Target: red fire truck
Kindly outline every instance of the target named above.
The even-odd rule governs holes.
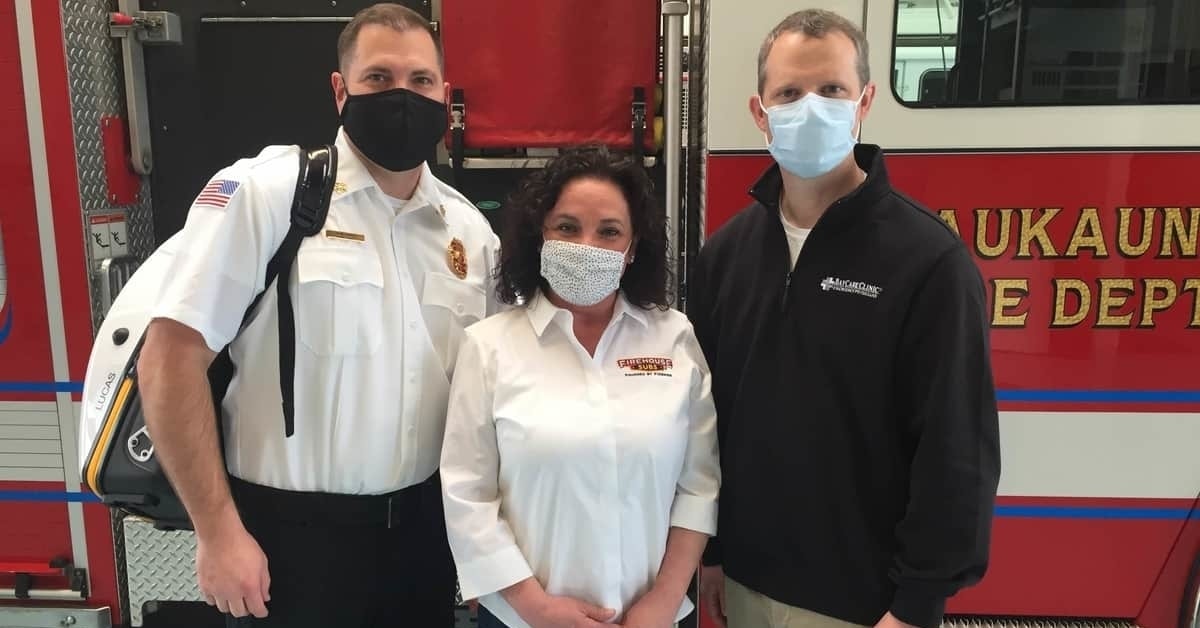
[[[768,0],[608,0],[604,2],[412,0],[405,3],[437,22],[445,44],[452,130],[431,161],[498,226],[513,182],[562,146],[597,141],[640,153],[659,184],[671,224],[681,308],[686,308],[689,262],[705,238],[748,202],[747,187],[771,161],[748,111],[759,43],[775,22],[804,5],[833,9],[865,26],[877,96],[861,139],[884,146],[894,184],[947,219],[974,252],[989,288],[1004,463],[989,572],[983,582],[950,600],[947,625],[1196,627],[1200,596],[1200,392],[1192,364],[1200,352],[1200,189],[1192,178],[1200,169],[1200,8],[1194,0]],[[9,147],[0,158],[0,433],[0,626],[222,625],[196,594],[189,532],[159,532],[145,522],[110,511],[81,487],[78,469],[80,390],[94,331],[122,282],[151,250],[182,225],[189,203],[214,170],[269,143],[323,143],[337,126],[328,84],[337,33],[363,0],[0,0],[0,123]],[[709,626],[703,608],[685,624]]]

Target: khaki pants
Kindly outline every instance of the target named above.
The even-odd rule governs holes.
[[[726,576],[725,581],[726,611],[727,628],[862,628],[857,624],[852,623],[781,603],[749,589]]]

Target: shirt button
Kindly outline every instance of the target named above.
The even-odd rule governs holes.
[[[415,330],[417,326],[416,322],[414,321],[410,321],[408,325],[409,329]]]
[[[461,315],[465,313],[465,305],[461,303],[459,303],[456,308],[457,314]]]

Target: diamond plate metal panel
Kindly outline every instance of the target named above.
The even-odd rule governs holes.
[[[128,589],[124,586],[127,576],[126,547],[123,524],[124,513],[116,509],[110,509],[110,528],[113,532],[114,543],[113,552],[116,571],[116,577],[118,596],[117,603],[120,611],[119,616],[127,621],[130,616]]]
[[[124,80],[121,70],[119,47],[108,35],[109,12],[116,10],[115,0],[62,0],[62,17],[71,103],[81,209],[79,239],[59,239],[59,246],[83,246],[89,267],[93,328],[97,328],[104,314],[98,261],[93,259],[86,239],[88,216],[93,213],[107,213],[114,209],[108,201],[101,134],[101,117],[112,115],[125,116]],[[126,207],[130,257],[143,260],[154,248],[149,182],[143,179],[139,205]],[[113,513],[114,543],[118,583],[124,582],[126,569],[123,533],[119,513]],[[124,617],[129,618],[129,592],[127,587],[118,585],[118,601]]]
[[[123,521],[126,566],[128,579],[129,603],[129,621],[132,626],[143,626],[143,607],[146,602],[197,601],[205,600],[198,588],[195,569],[196,542],[194,533],[186,531],[174,531],[168,532],[157,530],[146,520],[136,517],[126,517]]]
[[[1136,624],[1125,620],[1101,618],[1070,618],[1048,617],[1015,617],[947,616],[942,623],[942,628],[1136,628]]]
[[[125,116],[124,93],[124,78],[121,69],[119,44],[108,35],[108,12],[115,10],[115,3],[108,0],[63,0],[62,11],[78,168],[78,177],[83,213],[80,218],[80,239],[75,242],[59,241],[60,246],[84,246],[90,269],[94,327],[98,325],[104,313],[99,293],[98,260],[93,259],[85,238],[87,216],[96,213],[106,213],[116,210],[126,210],[130,256],[141,261],[154,249],[154,242],[149,181],[143,179],[139,203],[133,206],[114,207],[108,201],[101,135],[101,117],[111,115]]]

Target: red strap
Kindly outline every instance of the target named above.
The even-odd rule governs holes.
[[[55,576],[62,575],[62,570],[52,567],[47,562],[16,562],[18,561],[6,562],[0,561],[0,573],[15,574],[25,574],[41,576]]]

